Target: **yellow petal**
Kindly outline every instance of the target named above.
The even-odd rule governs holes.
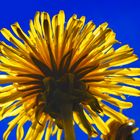
[[[23,139],[26,140],[30,140],[28,139],[32,138],[33,135],[36,127],[37,126],[37,122],[35,121],[33,122],[32,123],[32,124],[28,130],[28,131],[25,138]]]
[[[102,107],[104,113],[111,118],[116,119],[114,120],[118,121],[122,123],[123,123],[127,122],[125,121],[129,119],[124,115],[121,113],[116,111],[108,106],[104,104],[100,106]]]
[[[57,125],[55,125],[53,130],[52,131],[52,136],[56,134],[58,130],[58,129]]]
[[[121,70],[116,73],[117,74],[123,75],[134,76],[139,76],[140,74],[140,68],[125,68]]]
[[[62,132],[63,132],[62,129],[58,129],[57,134],[57,140],[61,140]]]
[[[131,77],[133,78],[129,77],[128,78],[126,77],[122,77],[124,76],[120,77],[122,76],[119,77],[115,77],[107,78],[104,80],[109,81],[115,82],[122,83],[134,86],[140,86],[140,78],[135,78]]]
[[[108,127],[100,117],[93,111],[88,107],[84,107],[87,109],[91,116],[94,121],[94,122],[96,126],[102,133],[106,135],[107,134],[108,134],[110,130],[109,129]]]
[[[2,35],[9,41],[13,43],[15,46],[19,47],[22,52],[25,53],[26,53],[26,49],[24,44],[22,43],[20,42],[22,41],[20,41],[13,36],[10,31],[5,28],[4,27],[1,31]]]
[[[52,131],[52,121],[50,120],[46,129],[45,140],[50,140],[50,138]]]
[[[19,114],[18,116],[9,123],[9,125],[8,129],[4,132],[3,136],[3,140],[7,140],[9,135],[14,127],[15,127],[19,120],[22,118],[23,114]]]
[[[18,124],[16,133],[17,137],[18,140],[22,140],[22,139],[24,135],[24,130],[23,126],[26,121],[27,121],[27,117],[25,115],[20,121]]]
[[[122,58],[119,60],[114,60],[114,62],[112,62],[111,61],[110,66],[115,67],[113,66],[117,67],[115,66],[120,66],[128,64],[133,62],[139,59],[138,58],[136,55],[133,55],[129,57],[124,59]]]
[[[36,12],[34,19],[34,25],[35,29],[38,33],[39,34],[41,35],[39,36],[44,36],[42,35],[42,31],[40,21],[40,12]]]
[[[109,103],[114,105],[122,109],[129,108],[131,108],[133,104],[130,102],[121,101],[121,100],[114,98],[106,94],[104,94],[99,91],[94,89],[93,91],[94,95],[100,98],[105,101],[109,102]]]
[[[31,81],[35,80],[35,79],[27,77],[20,77],[14,76],[4,75],[0,75],[0,84],[8,83],[13,82],[22,82],[20,81],[24,82]]]
[[[90,116],[89,117],[89,113],[88,115],[84,109],[85,118],[86,117],[90,124],[94,124],[94,122]]]
[[[14,88],[16,87],[13,85],[7,85],[9,86],[1,87],[0,88],[0,93],[5,92],[6,92],[13,89]]]
[[[33,46],[34,45],[32,41],[30,39],[23,31],[18,23],[16,22],[15,24],[11,25],[11,27],[15,34],[24,41],[30,46]]]
[[[38,36],[36,32],[36,30],[34,26],[34,24],[32,20],[31,19],[29,23],[30,25],[30,30],[34,38],[34,39],[38,38]]]

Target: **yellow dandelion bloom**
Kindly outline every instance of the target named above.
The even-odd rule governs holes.
[[[65,25],[65,15],[63,11],[60,11],[59,14],[54,16],[51,21],[49,14],[45,12],[37,12],[35,16],[34,21],[30,20],[30,30],[28,31],[29,35],[28,35],[23,31],[18,23],[11,25],[13,31],[17,37],[14,36],[10,31],[5,28],[1,30],[2,35],[14,45],[10,46],[4,42],[0,42],[0,70],[6,74],[0,75],[0,84],[7,84],[9,85],[0,87],[0,120],[10,116],[16,116],[10,123],[8,128],[3,135],[3,139],[7,140],[8,136],[14,127],[17,126],[17,140],[21,140],[24,136],[24,125],[28,120],[32,123],[24,139],[25,140],[41,140],[45,134],[45,140],[49,140],[51,135],[57,134],[57,140],[60,140],[63,130],[64,130],[66,140],[75,140],[75,136],[73,126],[76,123],[88,135],[89,139],[98,135],[93,125],[96,125],[103,135],[107,135],[110,131],[109,127],[102,119],[102,115],[106,115],[122,123],[126,122],[127,117],[111,108],[105,103],[107,102],[121,109],[132,108],[132,103],[124,101],[125,95],[140,96],[140,91],[132,86],[140,86],[140,79],[136,76],[140,75],[140,68],[124,68],[118,67],[135,61],[138,59],[131,48],[126,44],[115,50],[112,45],[118,42],[115,38],[115,33],[109,28],[107,23],[103,23],[99,27],[95,28],[95,24],[91,21],[84,26],[85,22],[85,17],[77,18],[77,15],[73,15]]]
[[[106,134],[108,135],[103,135],[101,136],[103,140],[133,140],[132,133],[136,132],[136,131],[139,129],[135,127],[135,121],[133,120],[128,120],[124,123],[122,123],[118,121],[111,119],[109,119],[106,123],[110,129],[110,133]]]

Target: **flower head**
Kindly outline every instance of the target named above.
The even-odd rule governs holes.
[[[102,119],[101,115],[106,115],[122,123],[129,119],[127,117],[111,108],[105,103],[107,102],[121,109],[132,108],[132,103],[124,101],[125,95],[140,96],[140,91],[137,89],[128,85],[136,86],[140,86],[140,79],[136,77],[140,75],[140,68],[124,68],[118,67],[135,61],[138,59],[131,48],[127,45],[122,46],[116,50],[111,46],[118,42],[115,38],[115,33],[109,28],[107,23],[103,23],[99,27],[95,28],[95,24],[91,21],[84,26],[85,20],[83,15],[79,20],[76,15],[73,15],[65,25],[65,16],[63,11],[60,11],[59,14],[54,16],[51,21],[48,13],[44,12],[37,12],[35,16],[34,21],[30,20],[30,30],[28,31],[29,35],[28,35],[23,31],[18,23],[11,25],[13,31],[17,37],[13,36],[11,32],[5,28],[0,31],[6,39],[11,42],[14,46],[10,46],[4,42],[0,42],[0,70],[6,74],[0,75],[0,84],[9,84],[0,88],[0,108],[1,106],[0,117],[1,120],[10,116],[16,116],[9,124],[8,128],[3,135],[3,139],[6,140],[13,128],[17,125],[17,139],[21,140],[24,135],[23,125],[28,121],[32,123],[25,137],[25,140],[43,139],[42,138],[45,133],[45,139],[48,140],[51,135],[57,134],[57,140],[59,140],[64,128],[66,140],[74,140],[75,138],[73,127],[73,123],[77,123],[81,129],[91,137],[95,137],[98,135],[92,124],[95,124],[102,134],[106,135],[111,131]]]
[[[102,139],[105,140],[134,140],[132,136],[132,134],[138,130],[139,129],[135,127],[135,121],[133,120],[128,120],[124,123],[122,123],[118,121],[111,119],[109,119],[106,123],[110,129],[110,133],[109,133],[106,135],[102,135]]]

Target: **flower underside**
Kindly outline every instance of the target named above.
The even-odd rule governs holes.
[[[0,84],[10,84],[0,88],[0,120],[10,116],[16,116],[9,124],[8,128],[3,135],[3,140],[7,139],[12,129],[17,125],[17,139],[20,140],[24,137],[24,131],[23,126],[28,121],[33,122],[24,138],[26,140],[41,140],[45,134],[45,140],[49,140],[51,135],[55,135],[57,132],[57,140],[61,140],[62,131],[64,130],[66,140],[74,140],[75,138],[73,126],[75,122],[82,129],[86,134],[87,132],[89,138],[99,136],[92,124],[96,125],[103,135],[109,134],[110,130],[107,123],[104,122],[101,117],[105,115],[121,124],[125,124],[128,120],[128,118],[120,112],[116,111],[107,105],[106,102],[107,102],[121,109],[132,108],[132,103],[124,101],[125,95],[140,96],[140,91],[132,86],[140,86],[140,81],[139,77],[140,73],[140,68],[124,68],[118,67],[138,60],[137,56],[133,53],[133,49],[126,45],[122,46],[116,50],[111,46],[118,42],[115,38],[115,33],[109,28],[107,23],[103,23],[99,27],[95,28],[95,24],[91,21],[84,26],[85,20],[83,15],[79,20],[76,15],[73,15],[65,26],[65,16],[63,11],[60,11],[59,14],[54,16],[51,21],[48,13],[44,12],[37,12],[35,16],[34,21],[30,20],[30,30],[28,31],[29,35],[25,34],[18,23],[11,25],[13,31],[18,38],[14,37],[10,31],[4,28],[1,31],[4,37],[14,45],[14,47],[10,46],[4,42],[0,42],[0,71],[7,73],[0,76]]]
[[[110,129],[110,133],[109,133],[106,135],[102,135],[102,139],[105,140],[110,140],[111,137],[111,140],[134,140],[132,134],[138,130],[138,128],[136,128],[134,124],[135,124],[134,120],[129,120],[127,121],[123,124],[118,121],[111,119],[110,118],[107,122],[108,125]]]

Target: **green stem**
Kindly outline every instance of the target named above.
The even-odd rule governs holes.
[[[76,140],[74,131],[73,122],[73,116],[72,105],[70,104],[65,104],[67,105],[63,105],[61,108],[61,111],[63,119],[64,130],[65,136],[65,140]]]

